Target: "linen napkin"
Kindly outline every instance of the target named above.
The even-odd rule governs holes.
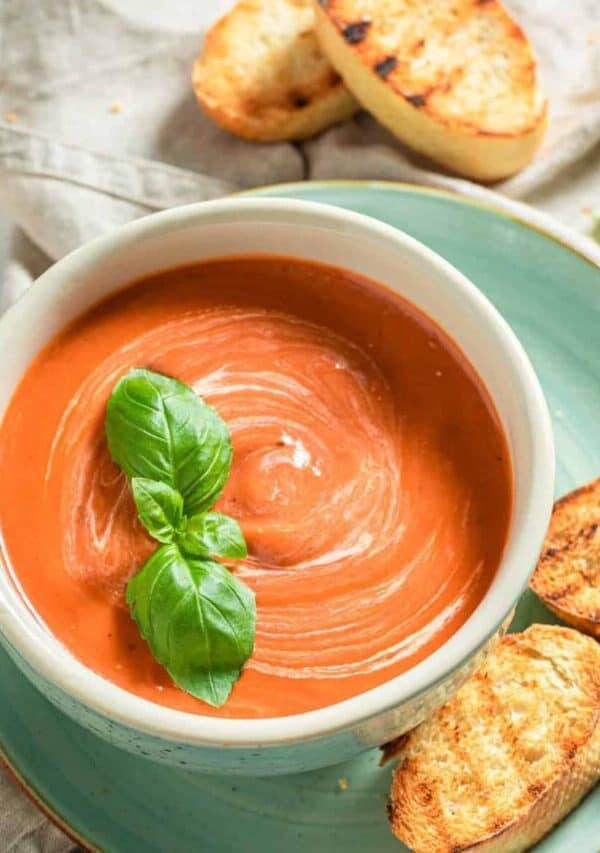
[[[231,0],[179,0],[178,4],[162,0],[0,0],[0,214],[11,222],[4,248],[7,258],[0,294],[0,310],[8,305],[54,260],[89,239],[135,217],[170,206],[221,196],[235,190],[271,183],[316,178],[361,178],[411,181],[454,189],[501,205],[506,197],[528,202],[584,234],[591,232],[593,210],[600,207],[600,2],[592,0],[505,0],[533,41],[539,55],[544,88],[550,99],[550,124],[545,142],[534,162],[519,175],[488,189],[442,174],[404,148],[365,113],[304,144],[255,145],[237,139],[213,125],[197,108],[190,82],[191,64],[201,45],[203,30],[232,4]],[[0,853],[62,853],[73,845],[29,804],[0,770]],[[600,251],[589,239],[574,237],[579,249],[600,263]],[[529,215],[551,230],[552,222],[531,211]]]

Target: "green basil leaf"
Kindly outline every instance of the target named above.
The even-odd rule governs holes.
[[[183,499],[180,493],[167,484],[141,477],[134,477],[131,481],[131,486],[139,517],[143,525],[152,536],[160,542],[165,543],[172,542],[181,526],[183,519]]]
[[[177,380],[148,370],[133,369],[117,383],[108,402],[106,422],[106,431],[110,453],[129,478],[140,477],[163,482],[180,492],[183,497],[185,513],[189,515],[205,511],[215,503],[229,476],[232,452],[228,429],[214,410],[198,397],[192,389]]]
[[[127,588],[127,601],[133,617],[156,659],[167,669],[174,682],[185,691],[215,707],[223,706],[240,674],[241,668],[252,652],[255,626],[255,604],[253,592],[222,565],[209,559],[183,555],[175,544],[166,544],[157,549],[140,570],[130,581]]]
[[[210,512],[204,514],[196,515],[186,520],[184,528],[178,540],[180,547],[187,553],[195,555],[211,555],[233,559],[244,559],[247,555],[247,549],[242,530],[238,522],[226,515],[215,512]]]

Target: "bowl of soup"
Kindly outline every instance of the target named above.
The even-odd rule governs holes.
[[[364,216],[328,206],[297,201],[240,198],[192,205],[146,217],[93,241],[52,266],[0,321],[0,520],[0,642],[44,695],[80,723],[124,749],[202,771],[247,774],[289,773],[334,764],[389,740],[420,722],[468,677],[507,622],[536,562],[552,508],[554,459],[549,413],[532,367],[511,329],[475,286],[442,258],[400,231]],[[230,476],[215,507],[241,524],[249,554],[230,568],[252,591],[257,605],[254,647],[227,701],[218,709],[180,689],[153,657],[125,603],[125,585],[153,548],[138,520],[127,482],[108,451],[104,426],[107,402],[116,381],[134,367],[177,377],[213,406],[230,430],[233,453]]]

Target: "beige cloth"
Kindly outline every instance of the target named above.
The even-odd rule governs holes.
[[[0,774],[0,850],[4,853],[51,853],[62,853],[73,848],[73,844],[57,829],[52,825],[33,803],[27,800],[8,775],[3,770]]]
[[[134,217],[177,204],[217,197],[239,188],[310,178],[364,178],[417,181],[497,200],[496,192],[526,201],[584,233],[592,228],[591,210],[600,204],[600,0],[506,0],[536,44],[550,104],[550,126],[544,146],[534,163],[521,174],[491,190],[439,174],[401,147],[365,113],[303,145],[279,144],[266,147],[242,142],[216,128],[197,108],[189,82],[191,63],[200,46],[202,29],[232,3],[201,0],[104,0],[0,0],[0,208],[16,225],[8,247],[9,258],[0,295],[0,308],[11,303],[49,263],[88,239]],[[0,772],[0,853],[57,853],[72,846],[43,819]],[[148,28],[150,18],[161,27]],[[127,18],[116,9],[127,9]]]

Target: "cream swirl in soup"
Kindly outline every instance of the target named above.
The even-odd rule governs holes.
[[[82,317],[38,356],[15,395],[0,431],[0,463],[9,487],[0,496],[0,522],[14,570],[42,620],[90,667],[139,695],[180,709],[238,717],[274,716],[310,710],[352,696],[399,674],[440,646],[468,617],[488,588],[504,548],[511,507],[511,475],[504,438],[485,389],[458,349],[435,325],[391,291],[342,271],[298,261],[259,257],[225,260],[164,272],[133,285]],[[149,367],[187,382],[216,409],[231,431],[234,453],[231,475],[217,508],[240,520],[250,555],[233,569],[256,593],[257,623],[255,650],[225,707],[216,710],[176,689],[138,635],[124,603],[124,585],[154,548],[138,522],[127,482],[109,457],[104,436],[104,405],[117,379],[133,366]],[[29,475],[25,482],[17,473],[27,460]]]

